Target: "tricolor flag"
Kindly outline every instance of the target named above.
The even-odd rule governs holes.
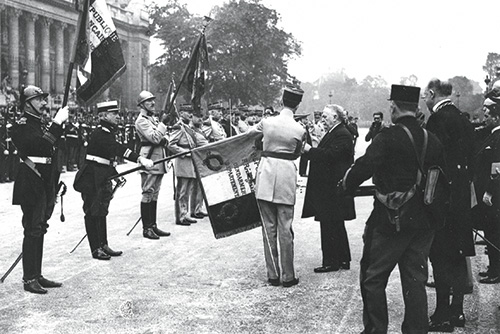
[[[80,18],[74,63],[77,65],[77,77],[79,86],[76,91],[78,99],[85,104],[90,104],[120,76],[126,69],[125,63],[120,43],[115,26],[105,0],[85,0]]]
[[[215,237],[218,239],[261,226],[261,220],[254,191],[257,169],[260,159],[260,152],[256,147],[256,140],[262,135],[258,133],[246,133],[196,148],[191,152],[198,180],[200,182]]]

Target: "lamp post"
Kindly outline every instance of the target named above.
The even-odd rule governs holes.
[[[328,95],[329,97],[329,104],[333,103],[332,102],[333,91],[330,91]]]
[[[486,79],[485,77],[484,81],[486,85],[485,93],[486,95],[489,91],[490,86],[488,85],[491,83],[491,79],[490,79],[489,75],[486,75]]]
[[[460,108],[460,92],[457,91],[455,95],[456,95],[457,99],[457,108]]]

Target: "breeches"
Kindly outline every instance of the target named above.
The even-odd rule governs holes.
[[[101,189],[91,193],[82,193],[83,205],[83,210],[86,216],[107,216],[110,203],[112,196],[112,185],[111,181],[107,181],[101,188]]]
[[[141,179],[142,197],[141,202],[145,203],[149,203],[153,201],[157,201],[159,194],[163,177],[164,174],[153,174],[141,173]]]
[[[22,223],[24,230],[24,235],[27,237],[40,237],[44,235],[47,231],[48,226],[49,226],[47,222],[50,218],[54,209],[55,203],[55,198],[48,199],[45,191],[38,195],[40,196],[38,201],[34,204],[27,205],[22,203],[21,208],[23,212]]]

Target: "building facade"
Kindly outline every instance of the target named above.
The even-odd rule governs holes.
[[[22,85],[33,84],[39,86],[45,91],[50,93],[49,104],[56,109],[62,100],[72,49],[76,34],[78,12],[75,8],[75,0],[1,0],[0,5],[0,71],[2,83],[8,82],[13,89],[19,90]],[[108,90],[101,99],[111,98],[120,100],[122,108],[135,109],[135,100],[141,90],[149,90],[150,83],[149,72],[149,55],[150,41],[148,27],[148,15],[144,0],[106,0],[114,21],[121,42],[127,68],[124,74]],[[72,74],[71,88],[76,88],[76,73]]]

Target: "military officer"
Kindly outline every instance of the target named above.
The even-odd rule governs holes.
[[[139,95],[137,104],[140,108],[140,114],[135,123],[135,127],[141,142],[141,146],[140,155],[149,159],[158,160],[166,157],[165,147],[168,142],[167,137],[167,125],[162,122],[158,122],[154,116],[155,110],[155,101],[156,97],[148,91],[142,91]],[[150,239],[158,239],[162,236],[170,236],[169,232],[160,230],[157,226],[157,201],[163,177],[167,170],[165,163],[160,163],[155,165],[152,169],[145,171],[141,171],[141,185],[142,189],[141,210],[141,215],[143,227],[143,237]],[[162,118],[166,123],[166,114]]]
[[[282,99],[283,108],[277,116],[265,118],[250,130],[261,132],[263,136],[263,147],[262,158],[258,167],[256,179],[256,196],[263,224],[263,230],[264,249],[267,271],[268,281],[271,285],[276,286],[280,285],[280,277],[284,287],[290,287],[298,284],[299,280],[295,275],[294,264],[293,232],[292,225],[294,208],[296,197],[297,169],[294,161],[300,156],[305,138],[305,129],[295,121],[293,116],[302,100],[303,90],[291,85],[284,88]],[[280,257],[282,272],[280,274]]]
[[[174,160],[174,168],[176,175],[177,182],[175,198],[175,213],[176,225],[187,226],[198,221],[188,216],[189,206],[190,200],[195,200],[196,196],[195,187],[196,177],[194,167],[190,153]],[[193,112],[191,105],[183,105],[180,109],[180,119],[176,124],[170,135],[168,149],[174,154],[185,152],[197,147],[196,137],[194,131],[190,128]]]
[[[107,215],[110,202],[112,198],[112,182],[106,179],[111,176],[118,174],[113,163],[117,155],[137,163],[149,169],[153,167],[152,160],[142,157],[116,141],[115,133],[119,119],[119,111],[117,101],[109,101],[96,104],[100,119],[99,127],[91,134],[84,164],[75,177],[74,186],[76,191],[81,192],[83,201],[83,209],[85,216],[85,225],[88,237],[92,257],[99,260],[109,260],[111,256],[120,256],[122,252],[113,250],[108,246],[107,235]]]
[[[48,95],[36,86],[28,85],[23,92],[24,116],[12,127],[12,139],[19,151],[20,156],[23,162],[20,166],[14,187],[13,196],[13,205],[20,205],[23,212],[22,223],[24,229],[23,250],[23,276],[24,290],[42,295],[48,292],[45,288],[61,287],[62,283],[54,282],[42,276],[42,260],[44,237],[47,231],[48,226],[47,222],[51,216],[54,208],[56,196],[56,184],[59,178],[58,172],[52,164],[56,142],[63,132],[61,125],[68,119],[68,107],[63,107],[57,112],[49,129],[45,129],[41,122],[41,117],[45,110],[47,103],[46,99]]]
[[[399,268],[405,306],[405,312],[402,327],[402,333],[428,333],[427,297],[425,287],[428,273],[427,260],[435,231],[435,224],[425,212],[423,198],[417,197],[414,203],[416,212],[422,213],[405,222],[399,231],[389,218],[388,211],[382,202],[376,197],[373,210],[367,221],[363,237],[364,245],[361,263],[360,281],[363,304],[363,313],[364,333],[387,333],[388,325],[387,300],[385,290],[390,275],[397,264]],[[358,186],[371,177],[380,194],[389,194],[396,191],[407,192],[416,184],[419,166],[415,151],[405,128],[412,134],[418,151],[423,149],[425,132],[419,125],[415,117],[419,99],[420,88],[392,84],[390,100],[391,119],[396,125],[382,130],[372,141],[364,156],[360,157],[346,173],[343,180],[344,189],[352,196]],[[423,164],[424,169],[434,165],[442,167],[444,163],[443,154],[443,147],[434,134],[428,132],[427,151]]]

